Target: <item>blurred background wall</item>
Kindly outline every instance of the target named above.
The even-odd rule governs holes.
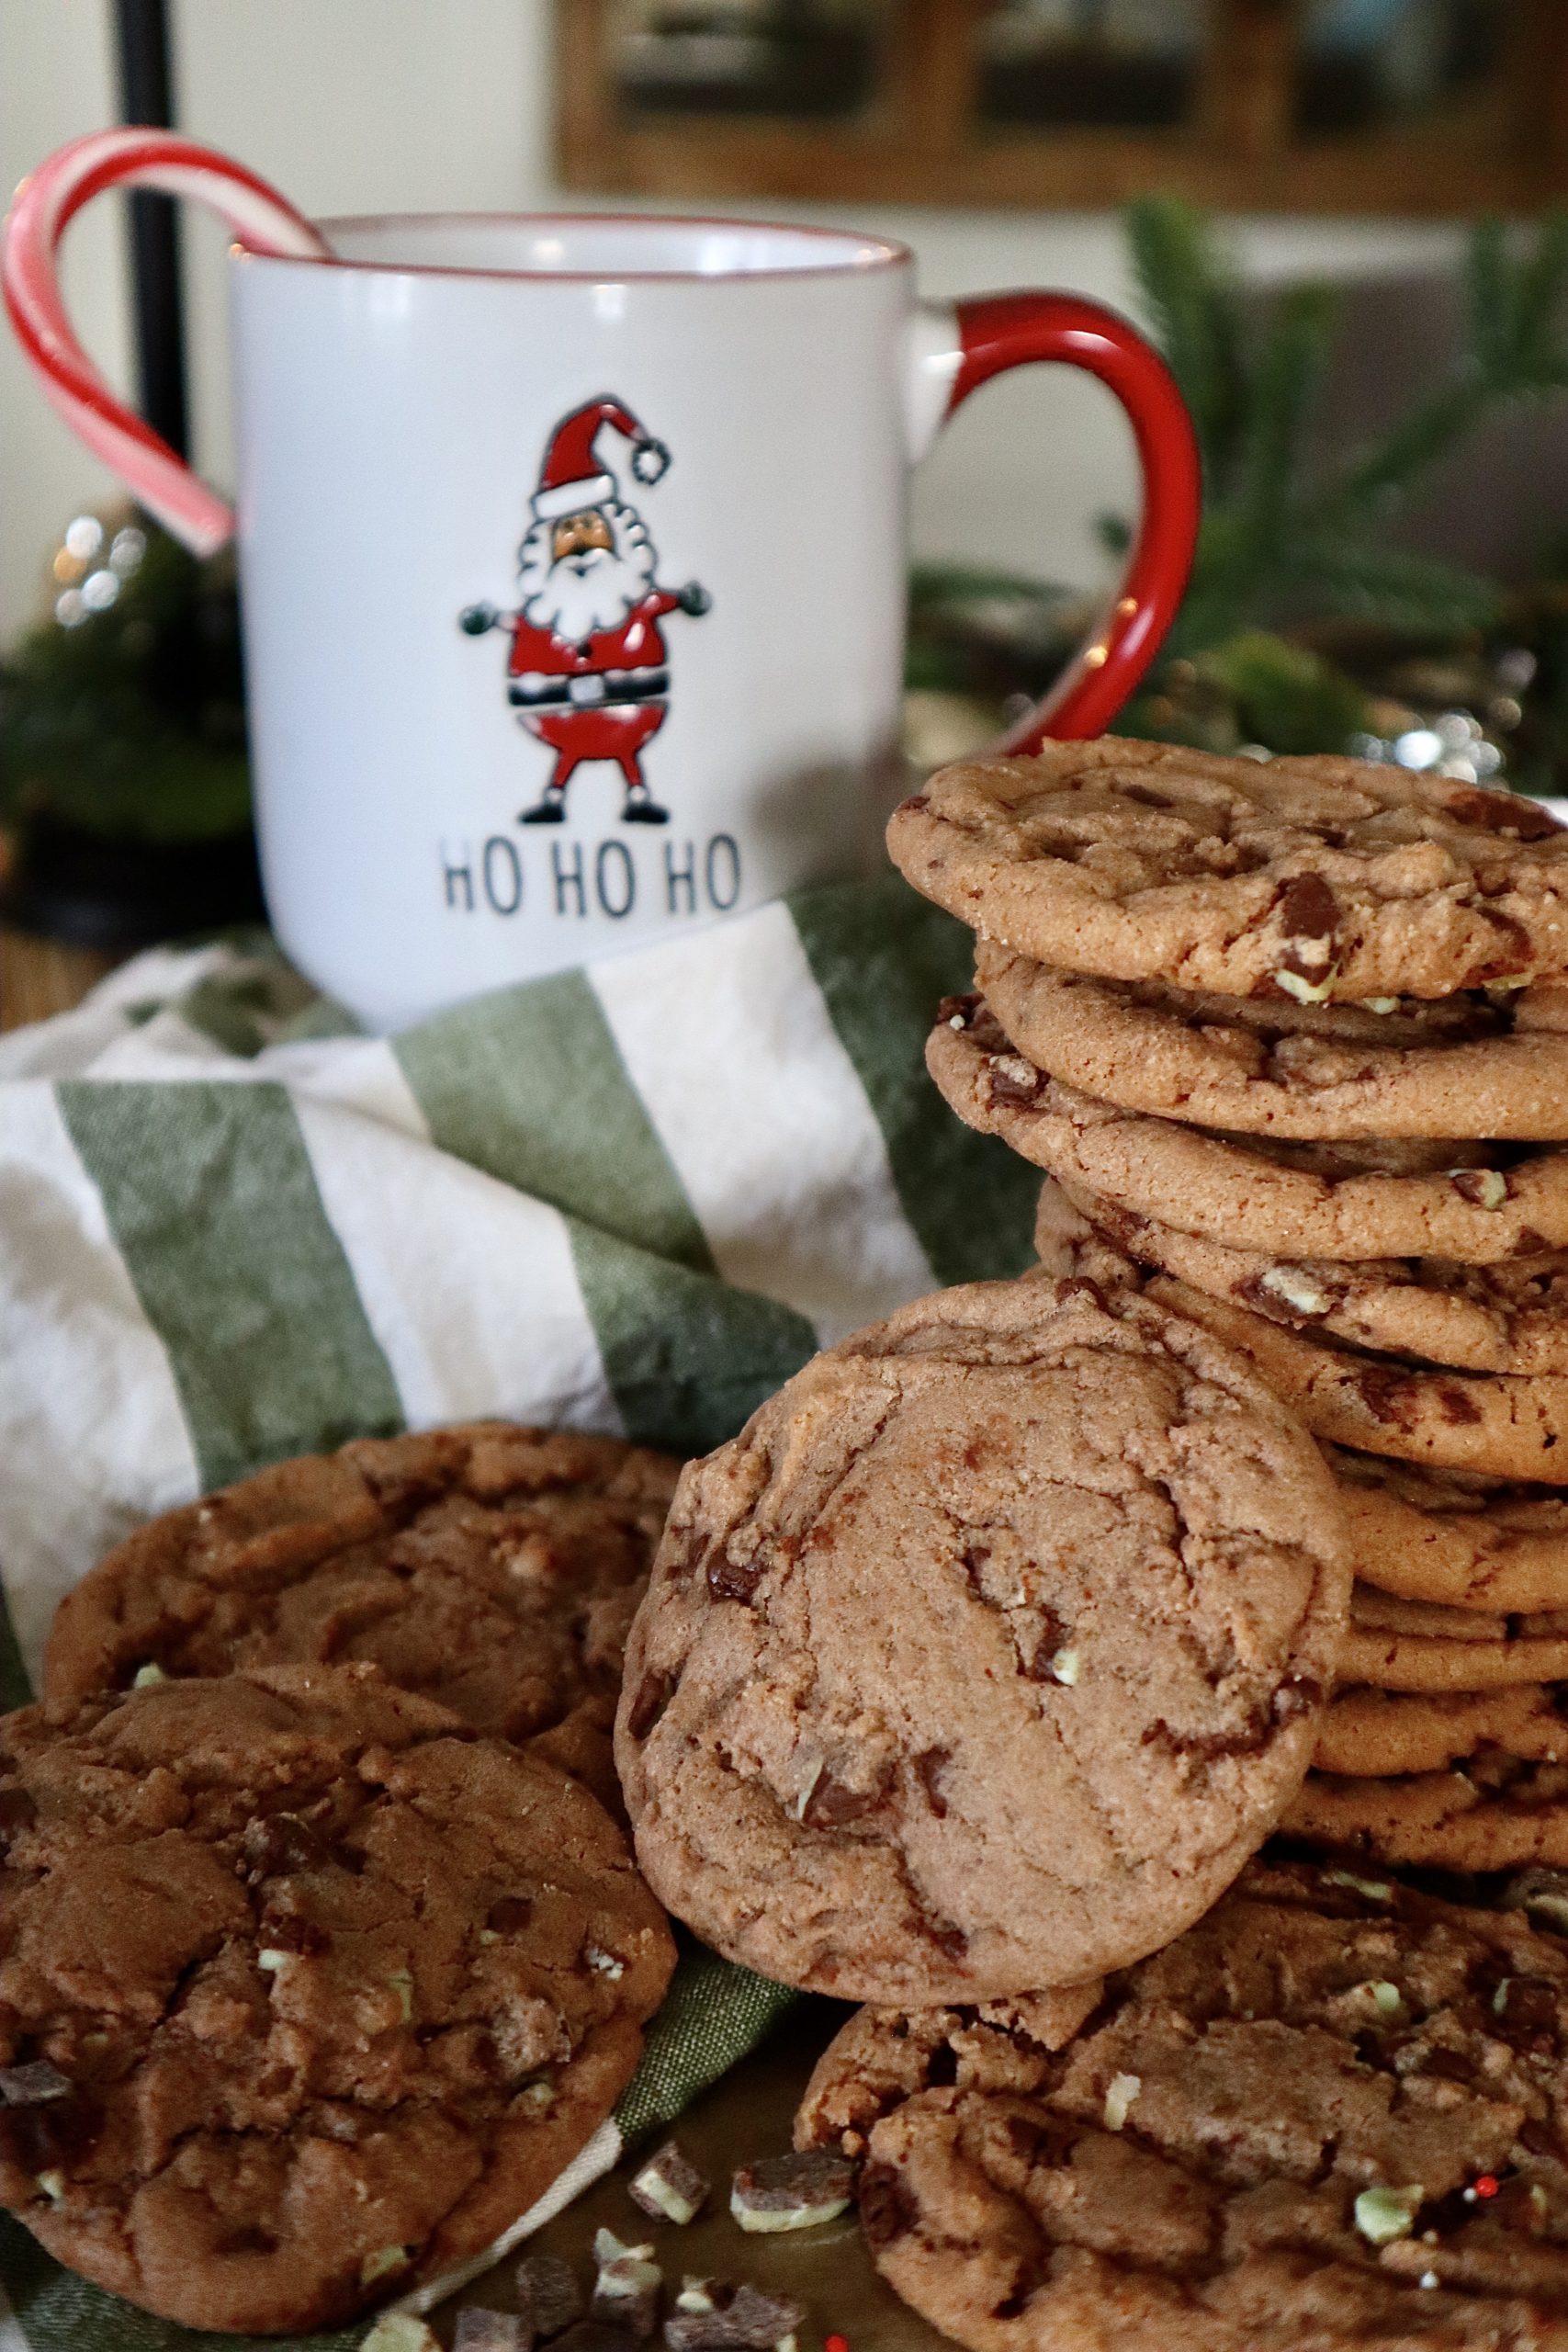
[[[181,128],[231,152],[273,180],[307,212],[533,208],[556,201],[551,171],[552,46],[547,0],[173,0],[175,98]],[[1010,378],[967,407],[919,475],[913,502],[916,553],[990,561],[1070,582],[1089,582],[1104,569],[1090,526],[1097,511],[1129,503],[1133,472],[1129,438],[1109,400],[1083,379],[1043,371]],[[795,207],[803,218],[843,220],[905,238],[916,249],[923,291],[941,297],[1009,284],[1055,283],[1136,310],[1124,239],[1111,213],[996,213],[859,205]],[[7,188],[56,143],[116,119],[112,30],[107,0],[0,0],[0,179]],[[0,339],[0,643],[37,613],[44,561],[74,507],[110,496],[110,483],[43,403],[7,336]],[[1460,233],[1446,226],[1361,219],[1235,220],[1229,232],[1246,274],[1262,286],[1303,274],[1368,281],[1452,262]],[[186,211],[185,256],[195,449],[202,469],[221,485],[230,472],[222,230]],[[68,290],[84,340],[122,389],[130,374],[124,236],[116,199],[93,207],[68,237]]]

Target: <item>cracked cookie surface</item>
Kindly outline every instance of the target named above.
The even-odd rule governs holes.
[[[1320,1143],[1206,1131],[1101,1102],[1051,1078],[1018,1054],[981,999],[949,999],[926,1043],[927,1068],[950,1107],[977,1132],[998,1135],[1025,1159],[1129,1210],[1246,1250],[1337,1259],[1438,1257],[1479,1265],[1568,1246],[1568,1149],[1448,1139]]]
[[[644,1871],[667,1905],[726,1954],[784,1981],[843,1996],[930,2002],[1074,1982],[1152,1948],[1198,1916],[1266,1833],[1303,1773],[1346,1614],[1348,1588],[1333,1490],[1316,1452],[1263,1387],[1188,1324],[1130,1296],[1109,1306],[1090,1285],[1030,1280],[938,1293],[818,1357],[761,1409],[739,1438],[685,1472],[629,1646],[616,1754]]]
[[[452,1714],[358,1667],[268,1668],[19,1712],[0,1724],[4,1943],[0,1984],[0,2200],[70,2267],[150,2310],[191,2326],[267,2333],[335,2323],[479,2252],[536,2199],[591,2135],[631,2075],[674,1960],[669,1930],[613,1822],[585,1789],[534,1753],[475,1736]]]
[[[1568,1137],[1568,991],[1560,981],[1440,999],[1382,998],[1374,1003],[1299,1004],[1287,998],[1241,999],[1176,989],[1159,981],[1114,982],[1058,971],[982,941],[976,956],[976,982],[1008,1036],[1023,1057],[1079,1091],[1126,1108],[1220,1129],[1311,1139],[1450,1136],[1561,1140]]]
[[[1357,1867],[1252,1864],[1207,1917],[1161,1953],[1109,1979],[1101,2000],[1069,2041],[1038,2028],[1027,2005],[907,2017],[889,2009],[862,2011],[824,2053],[796,2120],[797,2145],[857,2143],[862,2226],[877,2267],[905,2301],[974,2352],[1562,2352],[1568,2344],[1568,2159],[1560,2075],[1568,2036],[1568,1951],[1515,1917],[1440,1904]]]
[[[149,1523],[121,1544],[66,1596],[56,1614],[45,1658],[45,1695],[62,1701],[125,1686],[148,1667],[177,1678],[226,1674],[238,1665],[370,1661],[397,1683],[451,1708],[475,1729],[515,1739],[542,1739],[545,1753],[584,1779],[614,1811],[620,1804],[609,1745],[625,1641],[680,1468],[671,1458],[612,1439],[496,1423],[465,1425],[389,1440],[356,1440],[332,1455],[296,1458]]]
[[[1105,738],[1049,744],[1036,757],[970,760],[942,770],[892,815],[886,832],[891,857],[912,884],[979,933],[1049,966],[1121,979],[1160,978],[1188,989],[1324,1002],[1388,994],[1437,997],[1568,965],[1568,831],[1536,800],[1341,757],[1230,759],[1178,747]]]

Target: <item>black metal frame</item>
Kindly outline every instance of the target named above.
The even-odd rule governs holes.
[[[130,242],[135,331],[138,403],[142,417],[183,457],[188,454],[188,411],[180,257],[180,230],[175,199],[156,192],[136,191],[130,198]],[[175,120],[167,0],[115,0],[121,119],[126,123],[172,128]]]

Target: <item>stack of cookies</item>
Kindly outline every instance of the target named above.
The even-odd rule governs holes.
[[[1255,1852],[1299,1795],[1348,1624],[1350,1583],[1337,1485],[1311,1436],[1234,1348],[1139,1287],[1128,1261],[1089,1235],[1083,1272],[940,1292],[815,1358],[727,1446],[686,1468],[629,1642],[615,1751],[644,1874],[667,1905],[719,1950],[784,1981],[863,2001],[817,2066],[795,2122],[797,2149],[853,2166],[861,2228],[878,2271],[918,2312],[979,2352],[1568,2352],[1568,1945],[1523,1915],[1437,1901],[1355,1859],[1259,1860]]]
[[[1568,1860],[1568,834],[1536,803],[1475,786],[1338,759],[1231,760],[1109,740],[948,770],[893,818],[889,844],[905,875],[977,932],[976,995],[943,1007],[927,1060],[952,1107],[1047,1170],[1041,1256],[1059,1272],[1137,1269],[1141,1288],[1239,1351],[1319,1439],[1349,1515],[1357,1579],[1336,1701],[1288,1827],[1318,1843],[1356,1844],[1385,1860],[1475,1870]]]
[[[147,2309],[191,2326],[261,2334],[333,2324],[472,2260],[549,2188],[605,2119],[632,2074],[674,1962],[671,1932],[627,1850],[608,1744],[626,1630],[644,1587],[679,1465],[615,1441],[480,1423],[293,1461],[150,1524],[96,1568],[60,1607],[47,1652],[44,1701],[0,1722],[0,2201],[70,2267]]]

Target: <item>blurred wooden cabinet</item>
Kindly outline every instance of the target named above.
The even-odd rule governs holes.
[[[1568,192],[1568,0],[558,0],[558,168],[570,187],[674,200],[780,198],[1008,206],[1103,206],[1156,187],[1224,209],[1439,214],[1531,210]]]

